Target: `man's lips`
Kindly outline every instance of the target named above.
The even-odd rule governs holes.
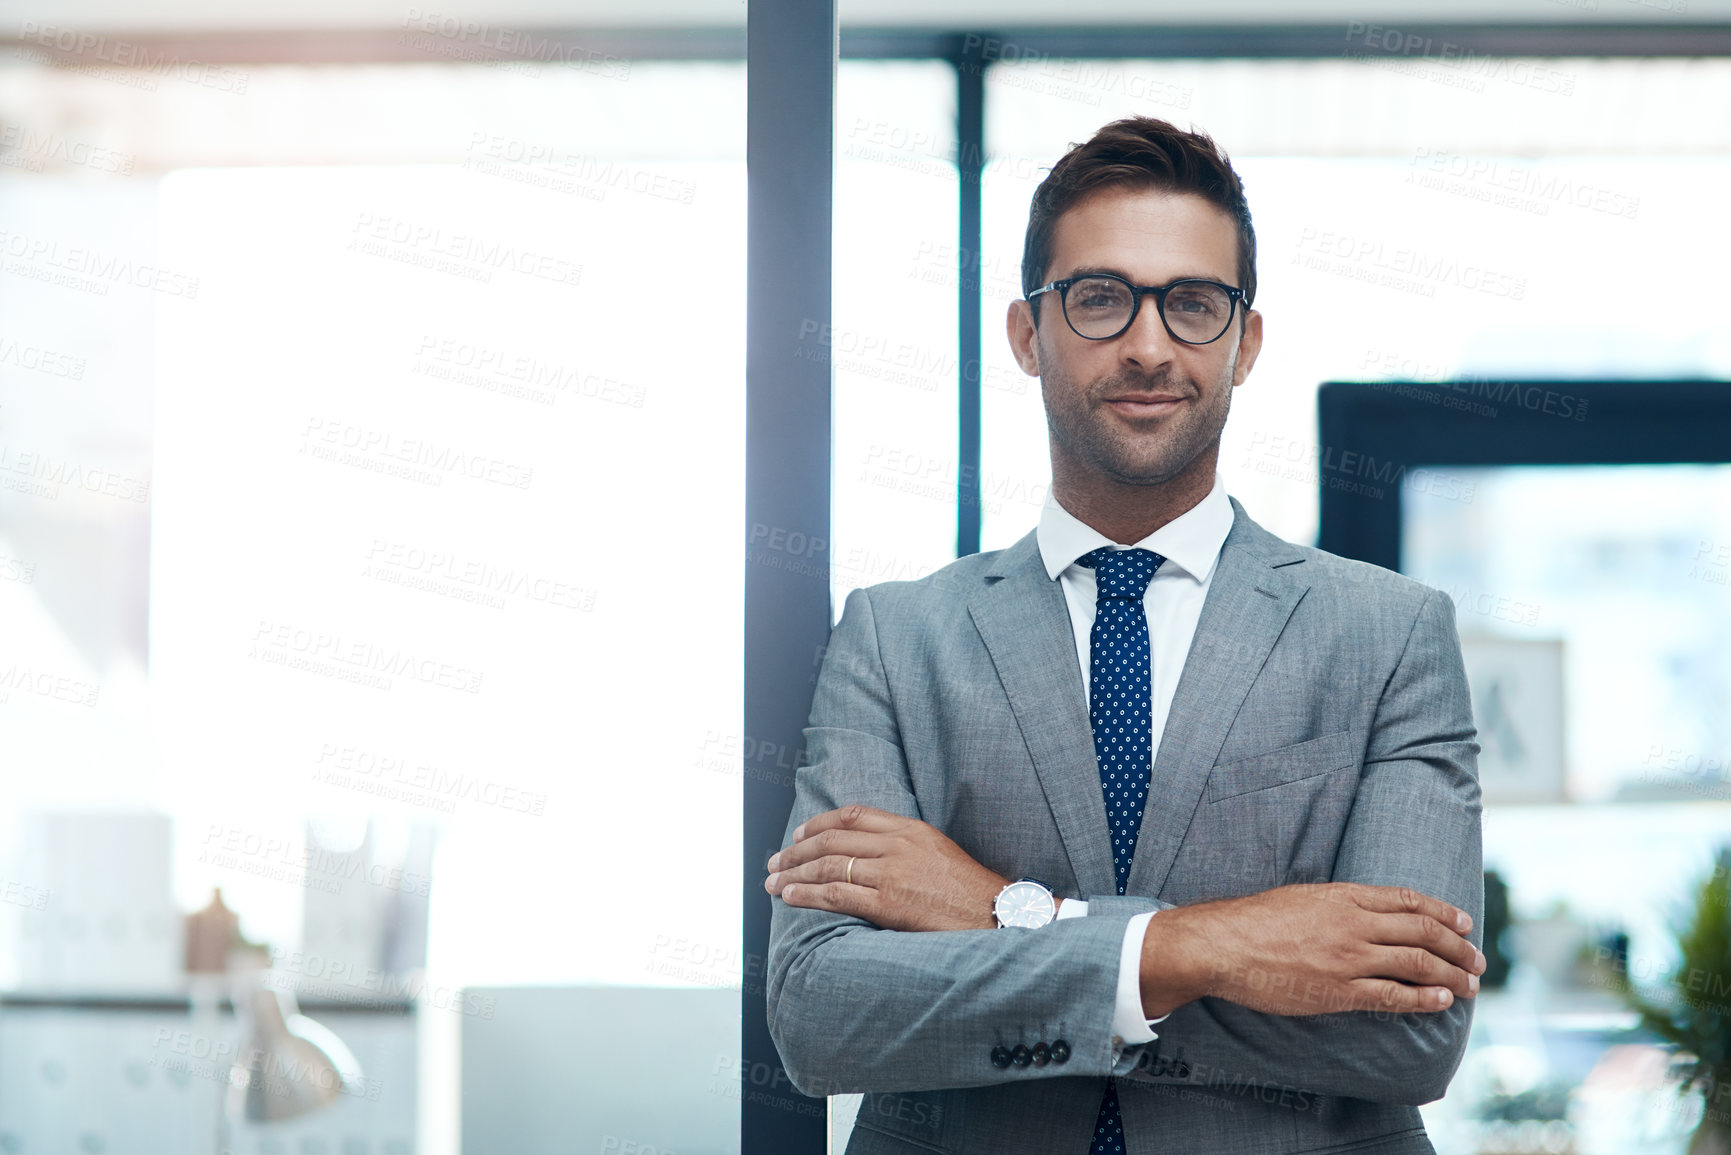
[[[1168,413],[1186,398],[1173,395],[1132,395],[1118,398],[1108,398],[1106,403],[1119,412],[1127,416],[1155,416]]]

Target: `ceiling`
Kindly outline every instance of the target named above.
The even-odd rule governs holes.
[[[1374,5],[1336,0],[1187,0],[840,0],[844,26],[919,29],[998,29],[1039,26],[1375,22],[1666,24],[1731,21],[1731,0],[1382,0]],[[450,19],[535,28],[659,28],[740,26],[745,22],[747,0],[417,0],[263,0],[242,5],[226,0],[60,0],[48,7],[35,0],[0,0],[0,31],[9,36],[32,21],[85,31],[213,31],[222,29],[403,27],[416,20]]]

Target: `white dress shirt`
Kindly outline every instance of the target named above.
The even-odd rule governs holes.
[[[1035,536],[1049,578],[1061,582],[1073,630],[1085,699],[1090,692],[1092,627],[1096,613],[1097,593],[1095,570],[1076,564],[1076,559],[1100,547],[1150,549],[1165,558],[1143,596],[1149,634],[1151,669],[1151,758],[1157,754],[1173,698],[1221,550],[1235,517],[1218,470],[1211,490],[1198,504],[1130,547],[1113,542],[1059,505],[1049,489]],[[1113,1029],[1126,1046],[1152,1042],[1157,1036],[1143,1011],[1139,982],[1142,943],[1154,911],[1132,917],[1122,944]],[[1083,917],[1088,912],[1085,900],[1064,899],[1058,918]],[[1162,783],[1151,780],[1147,805],[1156,805]]]

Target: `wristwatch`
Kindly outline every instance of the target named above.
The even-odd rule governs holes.
[[[1035,928],[1043,927],[1055,919],[1057,903],[1050,888],[1038,879],[1023,877],[1008,884],[996,895],[993,910],[999,928],[1010,927]]]

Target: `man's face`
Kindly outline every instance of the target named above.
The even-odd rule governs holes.
[[[1248,375],[1261,345],[1261,316],[1252,310],[1242,324],[1236,315],[1225,334],[1209,345],[1189,345],[1173,338],[1162,323],[1153,296],[1144,296],[1131,328],[1109,340],[1090,340],[1077,335],[1066,322],[1057,292],[1039,296],[1040,321],[1036,330],[1027,301],[1013,302],[1008,320],[1011,345],[1024,371],[1040,376],[1052,442],[1054,476],[1065,470],[1078,481],[1102,477],[1132,485],[1162,485],[1190,469],[1212,476],[1219,437],[1229,410],[1231,391]],[[1110,188],[1094,193],[1064,213],[1056,223],[1047,282],[1090,272],[1112,272],[1136,284],[1160,286],[1190,276],[1237,284],[1237,235],[1229,214],[1195,195],[1133,188]]]

